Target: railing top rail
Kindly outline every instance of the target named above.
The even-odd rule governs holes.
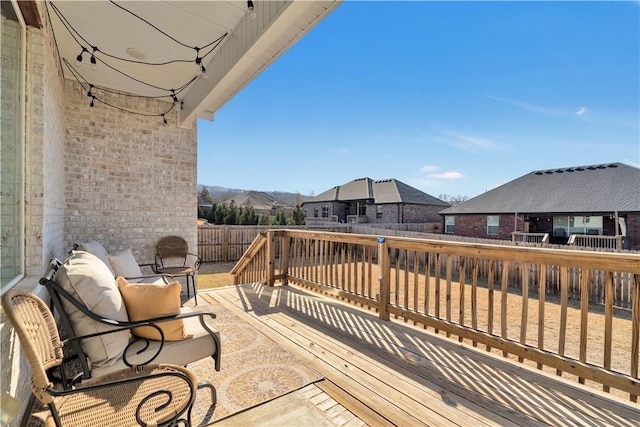
[[[618,253],[568,249],[558,249],[516,246],[509,246],[480,243],[475,243],[402,237],[384,236],[387,245],[393,248],[481,258],[525,262],[530,263],[623,272],[640,274],[640,254]],[[329,232],[281,229],[275,231],[293,237],[327,240],[338,242],[362,244],[372,246],[377,245],[377,236]]]

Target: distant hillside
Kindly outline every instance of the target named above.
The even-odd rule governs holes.
[[[197,187],[199,194],[203,187],[206,187],[214,201],[222,201],[228,199],[248,190],[244,189],[235,189],[218,186],[206,186],[199,183]],[[297,199],[298,201],[301,196],[302,202],[312,196],[301,195],[299,193],[295,193],[275,191],[262,191],[266,193],[288,205],[295,206]],[[254,191],[260,191],[259,189]]]

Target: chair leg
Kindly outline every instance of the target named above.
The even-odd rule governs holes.
[[[214,386],[207,381],[202,381],[198,383],[197,390],[199,390],[203,388],[209,388],[211,393],[211,398],[212,402],[211,406],[215,406],[217,402],[217,392]],[[192,416],[192,412],[193,406],[192,404],[190,408],[189,406],[187,417],[189,421],[189,426]]]
[[[31,394],[27,404],[27,406],[20,424],[20,427],[24,427],[28,426],[33,410],[36,400],[36,396],[33,394]]]
[[[207,381],[200,381],[198,385],[198,390],[205,388],[209,388],[211,392],[211,395],[212,405],[215,405],[217,402],[217,392],[214,386]]]
[[[191,280],[191,284],[193,288],[193,290],[195,301],[195,305],[199,304],[198,303],[197,298],[197,290],[195,282],[195,275],[188,275],[187,278],[187,286],[188,288],[189,278],[190,276]]]

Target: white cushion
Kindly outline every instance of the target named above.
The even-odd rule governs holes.
[[[115,276],[121,276],[125,278],[130,277],[137,277],[144,276],[139,266],[132,253],[131,248],[114,255],[108,255],[108,258],[114,270]]]
[[[186,334],[193,335],[193,338],[181,341],[165,341],[164,345],[159,355],[151,363],[170,363],[185,366],[188,364],[213,355],[218,349],[214,340],[211,336],[202,326],[198,317],[190,317],[184,319],[184,326]],[[134,343],[127,353],[127,359],[130,364],[143,364],[149,360],[156,352],[160,345],[160,341],[150,341],[149,346],[145,348],[147,344],[144,340]],[[127,367],[121,358],[115,364],[108,366],[102,366],[92,370],[92,377],[98,377]],[[187,307],[181,307],[181,313],[191,312],[192,310]],[[135,352],[143,350],[140,355]],[[217,330],[209,325],[210,329]],[[205,319],[211,319],[205,315]]]
[[[105,263],[115,278],[115,273],[113,268],[108,259],[108,254],[106,250],[102,244],[94,240],[89,240],[78,245],[78,250],[87,252],[92,254],[96,256]]]
[[[65,260],[55,276],[55,281],[75,298],[80,301],[92,312],[104,317],[120,321],[128,321],[126,307],[116,284],[115,278],[105,264],[96,256],[90,253],[82,251],[73,251],[71,256]],[[122,354],[130,339],[130,334],[128,330],[116,332],[86,339],[82,341],[83,349],[91,362],[92,366],[112,365]],[[85,335],[110,330],[114,328],[89,318],[63,297],[64,309],[77,335]]]

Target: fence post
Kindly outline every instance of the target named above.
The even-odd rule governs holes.
[[[274,275],[275,277],[275,253],[274,232],[270,230],[266,232],[267,241],[266,246],[267,261],[266,282],[266,286],[274,286],[275,282]]]
[[[382,320],[389,320],[389,314],[387,310],[387,306],[390,301],[390,270],[388,246],[384,237],[377,237],[378,247],[378,255],[379,275],[378,279],[379,283],[379,293],[380,297],[379,304],[379,318]]]
[[[291,239],[287,231],[285,231],[280,234],[281,243],[280,264],[280,271],[282,279],[282,284],[285,285],[288,283],[288,273],[290,254],[290,241]]]

